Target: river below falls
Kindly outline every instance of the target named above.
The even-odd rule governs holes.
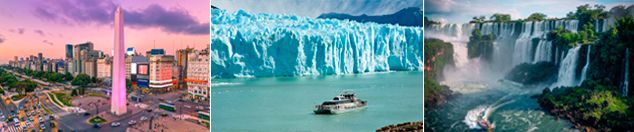
[[[460,82],[442,82],[451,87],[452,91],[461,93],[448,100],[449,101],[439,107],[428,109],[425,113],[425,124],[426,130],[439,131],[476,131],[481,130],[477,122],[480,113],[487,113],[485,117],[491,122],[495,124],[495,131],[575,131],[569,121],[564,119],[558,119],[542,110],[539,105],[536,98],[532,97],[539,94],[544,87],[523,87],[501,82],[473,82],[464,81]]]

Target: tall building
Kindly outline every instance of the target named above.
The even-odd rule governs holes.
[[[127,112],[126,102],[127,104],[126,97],[125,62],[124,41],[124,23],[122,11],[121,7],[117,7],[115,12],[114,23],[115,34],[114,35],[114,43],[113,66],[113,72],[112,76],[113,80],[112,83],[111,106],[111,112],[116,115],[121,115]]]
[[[43,55],[42,53],[38,53],[37,63],[38,67],[38,71],[44,71]]]
[[[178,89],[183,88],[187,88],[187,84],[184,79],[187,77],[187,70],[188,54],[192,52],[195,49],[187,47],[188,48],[177,50],[176,54],[177,58],[177,62],[176,65],[177,71],[176,75],[177,85],[175,85],[175,88]]]
[[[73,45],[71,44],[67,44],[66,47],[66,54],[65,56],[67,60],[69,60],[73,58]]]
[[[112,77],[111,75],[112,73],[112,58],[108,56],[109,57],[103,57],[98,59],[97,62],[97,78],[102,79],[108,79]]]
[[[88,53],[92,53],[89,51],[92,51],[94,47],[94,44],[91,42],[85,42],[87,43],[78,44],[73,46],[73,51],[72,55],[73,55],[72,59],[73,69],[71,69],[71,73],[74,75],[78,75],[79,74],[84,73],[84,68],[85,70],[84,63],[85,65],[84,61],[88,59]]]
[[[83,61],[84,64],[83,65],[84,67],[82,73],[87,75],[91,77],[92,78],[96,78],[97,76],[98,69],[97,68],[97,59],[91,58]]]
[[[187,88],[188,92],[192,99],[199,101],[207,101],[210,97],[209,90],[209,83],[208,81],[210,77],[209,72],[209,63],[210,57],[208,48],[200,51],[196,50],[191,52],[187,55],[188,59],[187,62],[186,77],[185,81],[187,82]]]
[[[137,64],[142,63],[148,63],[148,58],[143,56],[137,55],[133,55],[131,56],[126,56],[125,67],[126,65],[126,79],[135,80],[136,70]]]
[[[174,82],[173,78],[173,74],[174,62],[175,61],[174,56],[169,55],[165,55],[163,49],[152,49],[149,53],[150,53],[149,60],[150,71],[149,78],[149,87],[152,92],[166,92],[171,90]]]

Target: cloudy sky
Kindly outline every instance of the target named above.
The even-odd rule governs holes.
[[[263,13],[288,14],[303,16],[313,17],[313,18],[317,17],[321,14],[334,12],[339,13],[344,13],[354,15],[359,15],[363,14],[372,15],[378,15],[391,14],[408,7],[417,7],[422,8],[423,2],[422,0],[211,0],[211,4],[221,9],[224,9],[233,12],[240,9],[244,10],[248,12]]]
[[[203,48],[209,44],[209,1],[193,0],[155,0],[141,1],[135,0],[131,1],[117,0],[0,0],[0,64],[6,63],[15,56],[22,57],[42,52],[46,58],[63,58],[65,50],[64,46],[69,43],[75,44],[90,41],[95,44],[95,49],[103,51],[109,55],[113,47],[114,32],[113,27],[114,9],[118,4],[124,9],[125,37],[126,47],[135,47],[139,51],[144,52],[154,47],[165,49],[168,54],[174,54],[174,50],[188,45],[192,47]]]
[[[592,4],[590,5],[598,4],[605,5],[607,10],[617,5],[628,4],[633,4],[632,0],[425,0],[425,15],[433,20],[442,21],[452,23],[465,23],[472,19],[473,16],[479,16],[484,15],[488,17],[495,13],[502,13],[511,14],[512,19],[525,18],[535,12],[540,12],[545,14],[549,17],[564,17],[568,12],[576,10],[576,7],[585,4]]]

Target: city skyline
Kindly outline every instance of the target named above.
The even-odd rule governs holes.
[[[119,5],[126,10],[125,15],[130,16],[126,21],[127,25],[126,32],[126,48],[133,47],[140,53],[156,48],[165,49],[167,54],[175,54],[177,50],[187,47],[204,48],[209,43],[208,34],[208,8],[201,6],[196,6],[196,2],[163,0],[159,2],[123,1],[96,1],[92,0],[84,1],[75,0],[49,1],[25,0],[27,1],[1,1],[0,4],[7,5],[15,5],[8,7],[0,7],[0,17],[5,19],[0,23],[0,53],[0,64],[6,64],[16,56],[21,58],[42,53],[45,58],[64,59],[65,45],[91,42],[95,44],[95,49],[111,55],[114,41],[110,35],[114,33],[112,19],[115,7]]]

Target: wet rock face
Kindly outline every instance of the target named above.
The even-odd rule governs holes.
[[[423,121],[419,121],[415,122],[408,122],[394,125],[390,125],[377,129],[377,132],[422,132],[424,127],[424,125]]]

